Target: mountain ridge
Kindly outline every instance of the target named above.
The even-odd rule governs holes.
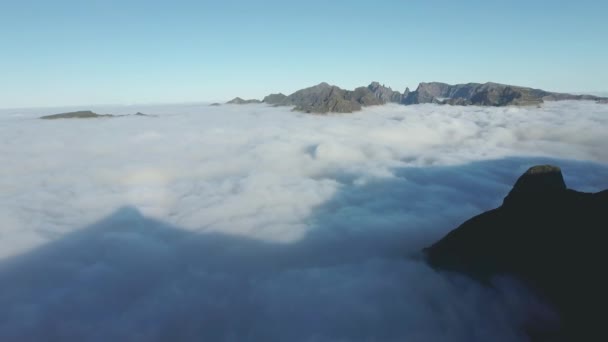
[[[493,106],[497,107],[508,106],[537,106],[547,101],[578,100],[590,100],[599,103],[608,103],[608,98],[591,95],[577,95],[565,93],[551,92],[540,89],[489,82],[483,83],[468,83],[452,85],[440,82],[421,82],[413,92],[407,88],[401,93],[375,81],[364,87],[358,87],[353,90],[348,90],[323,82],[313,86],[301,89],[289,95],[278,93],[268,95],[262,100],[243,100],[237,97],[227,103],[234,104],[262,103],[277,106],[292,106],[295,111],[318,114],[337,113],[350,113],[361,110],[363,107],[393,103],[404,105],[431,103],[442,105],[460,105]]]

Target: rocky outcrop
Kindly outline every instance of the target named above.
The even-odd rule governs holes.
[[[253,99],[245,100],[239,97],[237,97],[227,102],[227,104],[236,104],[240,105],[249,104],[257,104],[262,103],[262,101],[255,99]]]
[[[98,114],[88,110],[86,111],[79,111],[62,113],[44,116],[40,117],[40,119],[44,119],[48,120],[55,119],[78,119],[101,118],[105,118],[114,117],[114,115],[108,114]]]
[[[494,275],[508,274],[521,279],[554,307],[561,317],[562,326],[560,333],[564,340],[583,340],[587,337],[597,340],[606,340],[608,333],[604,330],[605,316],[597,313],[603,311],[607,302],[606,264],[608,257],[604,236],[608,227],[608,190],[597,193],[585,193],[567,189],[560,168],[548,165],[532,167],[520,177],[499,208],[486,212],[467,221],[436,243],[424,250],[428,262],[436,268],[464,273],[484,282]]]
[[[86,111],[80,111],[63,113],[44,116],[40,117],[40,119],[50,120],[55,119],[81,119],[102,118],[110,118],[130,116],[156,117],[155,115],[151,115],[138,112],[134,114],[119,115],[107,114],[98,114],[88,110]]]

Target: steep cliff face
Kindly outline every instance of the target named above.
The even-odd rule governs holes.
[[[608,335],[604,329],[605,316],[595,314],[603,311],[607,303],[606,263],[608,259],[608,250],[604,245],[604,236],[608,227],[608,190],[597,193],[585,193],[567,189],[559,167],[544,165],[533,167],[521,176],[500,207],[472,218],[424,251],[428,261],[431,265],[440,269],[462,272],[480,280],[485,280],[495,275],[508,274],[520,278],[556,308],[562,319],[561,335],[564,341],[599,335],[603,341]]]

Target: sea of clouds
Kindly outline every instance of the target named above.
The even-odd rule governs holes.
[[[511,279],[497,279],[495,288],[484,287],[462,276],[435,272],[421,261],[419,251],[472,216],[499,205],[519,175],[535,163],[554,163],[562,167],[568,187],[584,191],[599,191],[608,187],[608,105],[567,101],[526,108],[455,107],[431,105],[371,107],[354,114],[321,116],[259,105],[213,107],[203,104],[92,107],[98,113],[128,114],[140,111],[157,117],[125,117],[106,119],[40,120],[36,117],[80,108],[0,110],[0,341],[184,341],[525,341],[524,326],[555,323],[551,311]]]

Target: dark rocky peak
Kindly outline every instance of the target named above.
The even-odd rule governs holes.
[[[550,191],[561,191],[566,190],[566,185],[560,168],[552,165],[537,165],[539,166],[534,166],[527,170],[516,182],[511,192],[528,193],[532,193]]]
[[[567,189],[560,168],[549,165],[539,165],[529,169],[517,181],[501,207],[483,213],[468,220],[424,251],[429,263],[436,268],[464,273],[487,284],[493,276],[509,275],[521,280],[549,304],[560,316],[559,339],[549,339],[563,341],[592,340],[608,340],[608,333],[605,329],[605,318],[595,312],[603,312],[608,302],[606,275],[606,261],[608,257],[604,236],[608,223],[608,190],[597,193],[585,193]]]
[[[526,204],[544,199],[551,200],[551,197],[567,190],[560,167],[549,165],[537,165],[529,169],[518,179],[510,192],[504,200],[503,205],[507,206],[511,205]]]

